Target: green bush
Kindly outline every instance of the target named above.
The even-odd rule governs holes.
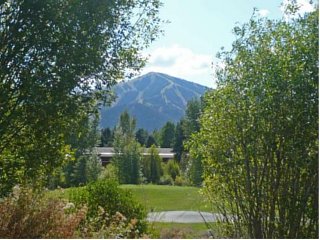
[[[98,181],[88,185],[87,189],[88,191],[88,204],[89,210],[88,214],[95,215],[98,210],[99,206],[105,209],[109,214],[113,215],[117,212],[120,212],[130,219],[136,218],[138,219],[142,219],[146,217],[145,211],[142,206],[135,201],[133,199],[132,193],[127,190],[120,189],[118,183],[114,181],[109,181],[104,180]]]
[[[159,185],[173,185],[174,182],[171,176],[167,174],[165,175],[164,175],[161,177],[160,178]]]
[[[112,163],[108,164],[108,165],[104,167],[99,176],[98,179],[101,180],[105,179],[105,180],[109,179],[110,180],[118,180],[117,171],[116,166]]]
[[[68,197],[70,201],[76,205],[76,207],[80,207],[87,204],[89,197],[88,192],[86,188],[87,187],[77,187],[75,188],[69,188],[68,191]]]
[[[177,176],[174,182],[174,185],[179,186],[186,186],[190,185],[188,181],[183,177],[181,176]]]
[[[147,231],[147,225],[145,220],[146,216],[146,212],[142,205],[137,202],[133,199],[132,193],[127,190],[121,189],[116,181],[110,180],[100,180],[86,186],[86,187],[75,189],[70,192],[70,199],[78,206],[87,205],[88,208],[87,221],[93,223],[95,231],[100,231],[105,225],[109,227],[113,224],[112,219],[119,214],[125,218],[125,220],[122,219],[121,224],[124,223],[131,226],[132,230],[136,235],[129,234],[127,237],[138,237]]]
[[[167,164],[166,163],[166,167],[165,169],[167,174],[169,174],[174,181],[176,177],[180,175],[180,168],[178,164],[179,163],[177,163],[173,160],[169,160]]]

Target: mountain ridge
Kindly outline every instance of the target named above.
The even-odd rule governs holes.
[[[199,98],[208,88],[202,85],[161,73],[151,72],[131,80],[119,83],[114,88],[117,98],[113,104],[109,107],[105,107],[101,109],[101,127],[114,127],[118,121],[120,115],[124,110],[128,110],[129,113],[137,119],[137,128],[144,128],[150,131],[161,128],[167,121],[178,122],[184,114],[187,102],[193,98]]]

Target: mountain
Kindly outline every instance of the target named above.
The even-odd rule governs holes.
[[[101,127],[113,127],[117,124],[120,114],[127,109],[130,114],[136,118],[137,122],[137,128],[143,128],[149,130],[160,129],[167,121],[178,122],[183,116],[186,108],[187,102],[193,98],[199,98],[208,88],[204,86],[181,79],[160,73],[152,72],[129,81],[120,83],[116,85],[114,90],[117,96],[116,101],[109,107],[105,107],[101,109]]]

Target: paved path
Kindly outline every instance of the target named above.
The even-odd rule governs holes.
[[[166,222],[187,223],[192,223],[211,222],[215,222],[224,218],[221,214],[217,214],[206,212],[188,211],[166,211],[164,212],[154,212],[148,213],[147,220],[150,222]]]

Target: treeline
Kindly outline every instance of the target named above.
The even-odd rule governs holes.
[[[161,129],[152,131],[151,133],[142,128],[135,130],[135,120],[129,116],[128,112],[126,111],[121,115],[118,125],[112,129],[108,128],[104,128],[100,130],[100,140],[99,147],[113,147],[117,148],[119,144],[119,136],[127,135],[126,139],[131,138],[142,147],[147,148],[153,147],[149,156],[158,155],[156,148],[173,148],[173,152],[175,153],[174,163],[169,163],[176,166],[172,168],[178,168],[177,173],[175,174],[165,174],[165,181],[161,181],[167,183],[174,182],[175,178],[175,175],[181,176],[183,182],[194,185],[201,185],[202,181],[202,165],[200,159],[189,157],[188,150],[186,146],[186,143],[190,138],[192,134],[198,132],[200,128],[199,120],[201,113],[203,104],[201,99],[193,99],[187,103],[185,115],[179,122],[175,123],[168,121]],[[129,146],[131,142],[128,142],[124,145]],[[163,168],[157,172],[163,173]],[[137,173],[132,173],[131,175],[137,175]],[[146,168],[141,171],[145,172]],[[130,161],[125,159],[122,161]],[[129,134],[128,130],[132,131]],[[134,148],[130,150],[133,152]],[[120,150],[124,151],[126,150],[122,149]],[[171,169],[170,172],[174,172]],[[159,183],[159,180],[155,182]]]
[[[170,121],[166,122],[161,129],[148,132],[146,129],[140,128],[134,132],[135,138],[141,145],[150,148],[153,144],[159,147],[164,148],[174,148],[176,153],[178,153],[178,160],[182,159],[181,158],[181,154],[183,151],[183,144],[184,140],[189,139],[192,133],[199,131],[200,128],[199,121],[202,105],[201,100],[197,99],[191,99],[187,104],[185,115],[178,123],[174,123]],[[108,127],[106,128],[102,128],[100,132],[100,140],[99,147],[112,147],[114,142],[115,133],[117,126],[112,129]]]

